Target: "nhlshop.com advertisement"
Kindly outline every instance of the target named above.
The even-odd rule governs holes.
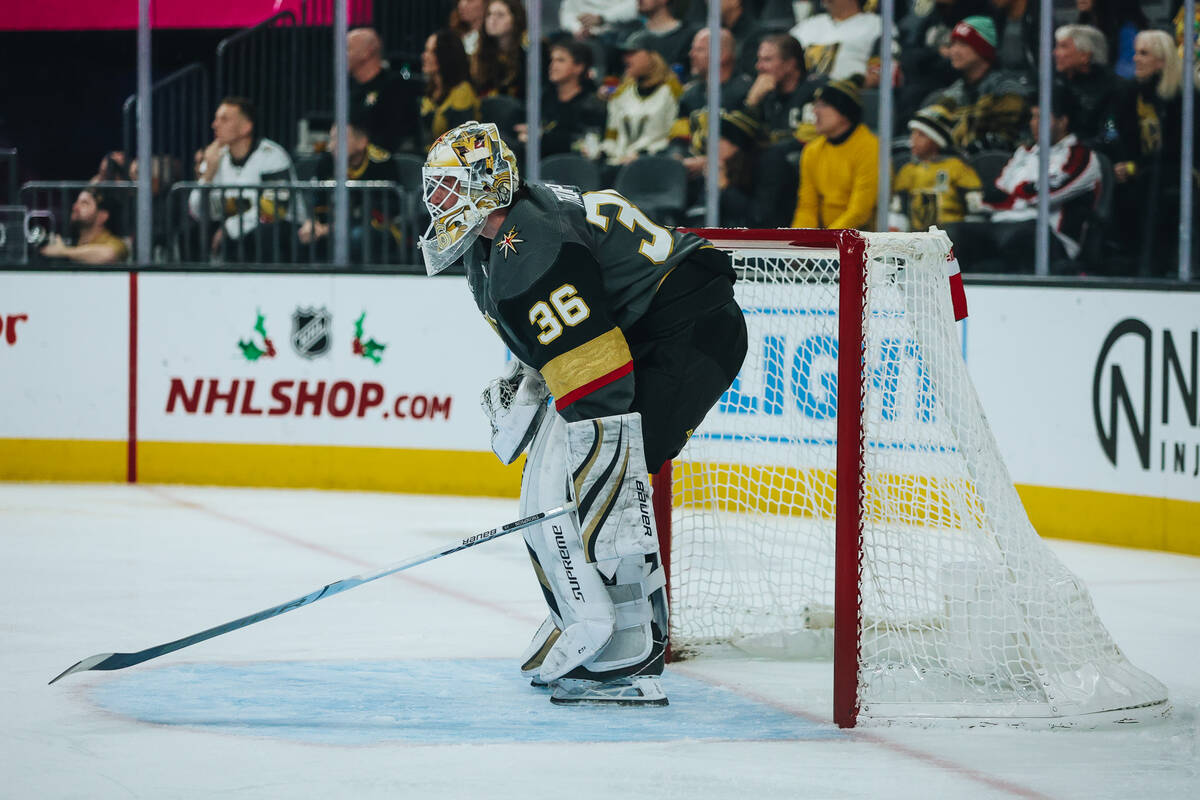
[[[488,429],[477,404],[481,388],[504,364],[504,348],[475,311],[460,280],[411,277],[338,276],[142,275],[139,282],[138,439],[143,441],[242,442],[458,450],[481,450],[487,447]]]

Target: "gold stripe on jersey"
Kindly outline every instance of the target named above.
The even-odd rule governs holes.
[[[629,363],[632,359],[628,345],[620,328],[614,327],[605,333],[556,357],[543,366],[540,371],[554,397],[561,398]]]

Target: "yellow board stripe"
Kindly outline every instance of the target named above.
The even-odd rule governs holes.
[[[523,458],[506,467],[490,452],[323,446],[169,442],[140,442],[137,447],[138,481],[146,483],[176,483],[209,485],[310,488],[518,497]],[[0,480],[104,481],[123,482],[126,477],[126,445],[124,441],[35,440],[0,439]]]
[[[0,480],[14,481],[125,482],[127,474],[127,443],[121,440],[0,439]]]
[[[1058,488],[1020,485],[1016,488],[1032,524],[1041,536],[1200,555],[1200,503],[1180,500]],[[738,512],[803,516],[832,519],[835,502],[836,476],[834,470],[796,469],[677,461],[673,467],[673,507],[687,505]],[[949,528],[966,527],[987,527],[983,505],[969,481],[902,475],[868,475],[865,484],[865,517],[872,521],[902,521]]]
[[[504,467],[491,453],[377,448],[166,442],[143,442],[138,444],[139,478],[143,482],[390,491],[478,496],[518,497],[523,460]],[[1200,502],[1018,484],[1017,489],[1031,522],[1042,536],[1200,555]],[[677,490],[673,502],[679,506],[685,489],[693,495],[690,502],[715,507],[784,515],[803,499],[809,506],[832,509],[836,477],[831,470],[798,470],[676,462],[674,469]],[[0,481],[83,481],[124,482],[126,474],[126,443],[122,440],[0,439]],[[902,475],[867,482],[868,516],[890,518],[906,512],[937,525],[956,526],[961,516],[945,494],[963,487]],[[902,487],[898,501],[882,502],[882,487]],[[713,469],[723,470],[720,487],[713,480]],[[982,512],[967,503],[971,518]]]
[[[631,361],[631,354],[623,334],[619,328],[615,327],[605,333],[552,359],[540,371],[554,397],[563,398],[575,390],[610,373]]]

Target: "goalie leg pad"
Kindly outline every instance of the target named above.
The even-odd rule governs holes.
[[[651,490],[645,463],[640,413],[634,413],[567,424],[567,439],[573,491],[576,498],[584,546],[588,558],[602,574],[616,614],[612,639],[602,651],[566,676],[572,678],[612,677],[642,674],[661,674],[668,622],[665,576],[659,557],[659,545],[652,507]]]
[[[548,683],[594,657],[611,639],[616,619],[616,612],[601,575],[586,559],[575,515],[569,515],[526,529],[525,538],[555,623],[562,632],[544,654],[537,678]],[[566,457],[566,422],[556,414],[548,414],[534,437],[522,482],[521,513],[525,515],[567,502],[570,490]]]
[[[538,676],[539,671],[547,653],[561,634],[553,616],[547,616],[536,632],[534,636],[521,657],[521,673],[530,679],[532,684],[536,686],[545,686]]]

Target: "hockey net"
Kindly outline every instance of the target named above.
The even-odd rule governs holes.
[[[834,657],[834,716],[839,725],[926,719],[1084,720],[1148,718],[1166,710],[1166,688],[1127,661],[1098,618],[1086,588],[1044,544],[1028,521],[968,375],[952,308],[947,265],[950,244],[944,234],[859,234],[854,231],[700,231],[732,255],[740,278],[735,290],[748,322],[749,351],[739,376],[655,487],[661,536],[668,538],[672,646],[675,658],[730,644],[759,656]]]

